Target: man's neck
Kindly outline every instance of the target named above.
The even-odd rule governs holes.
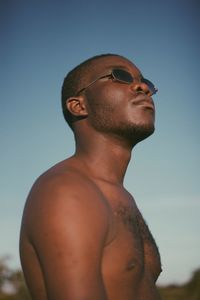
[[[109,135],[103,134],[98,134],[87,136],[82,136],[76,137],[76,150],[75,157],[80,159],[93,177],[100,180],[109,182],[113,184],[118,184],[122,185],[127,168],[131,157],[131,153],[132,147],[128,142],[123,140],[118,137],[114,137]]]

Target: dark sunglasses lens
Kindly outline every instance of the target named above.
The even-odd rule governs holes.
[[[131,83],[133,82],[133,78],[131,74],[128,72],[124,70],[120,69],[114,69],[112,72],[113,75],[115,79],[116,79],[123,82]]]
[[[142,82],[146,84],[149,88],[149,90],[150,90],[152,94],[154,94],[158,91],[157,90],[154,85],[151,81],[145,78],[142,78]]]

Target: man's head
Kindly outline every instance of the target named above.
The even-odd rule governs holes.
[[[64,117],[73,130],[75,122],[85,119],[98,131],[106,132],[129,137],[135,137],[136,142],[145,138],[151,134],[154,130],[154,106],[151,98],[152,94],[156,91],[154,87],[148,80],[144,79],[138,68],[129,60],[119,55],[113,54],[105,54],[90,58],[69,72],[64,81],[62,89],[62,105]]]
[[[109,57],[114,56],[122,57],[121,56],[114,54],[104,54],[100,55],[94,56],[84,61],[69,72],[65,78],[63,83],[62,90],[62,109],[64,117],[69,126],[72,128],[72,124],[75,120],[76,122],[76,118],[68,109],[66,103],[67,99],[76,95],[79,90],[84,86],[87,85],[88,80],[86,79],[89,77],[92,70],[95,70],[95,62],[105,57]]]

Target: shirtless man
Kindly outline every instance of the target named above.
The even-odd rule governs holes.
[[[29,194],[25,208],[22,223],[20,245],[21,262],[27,284],[33,299],[38,300],[160,300],[155,283],[161,271],[160,256],[154,240],[133,198],[122,185],[133,147],[154,132],[154,116],[155,112],[152,96],[156,91],[154,85],[149,81],[143,78],[138,68],[131,62],[125,58],[117,55],[109,54],[91,58],[74,69],[65,78],[62,90],[62,102],[64,116],[75,134],[76,150],[73,156],[59,163],[39,177]]]

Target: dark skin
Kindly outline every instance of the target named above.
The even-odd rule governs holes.
[[[23,216],[20,245],[21,260],[25,278],[33,299],[42,300],[154,300],[160,299],[155,286],[156,281],[161,271],[160,258],[155,242],[133,198],[122,185],[133,147],[141,140],[154,132],[154,105],[147,86],[139,81],[140,71],[128,60],[115,56],[99,59],[88,76],[88,83],[110,70],[112,66],[120,66],[130,71],[136,80],[131,84],[124,84],[105,78],[98,81],[81,95],[67,99],[66,104],[73,115],[81,118],[73,124],[76,143],[76,152],[72,157],[59,163],[42,175],[35,183],[28,197]],[[133,131],[134,127],[142,130]]]

